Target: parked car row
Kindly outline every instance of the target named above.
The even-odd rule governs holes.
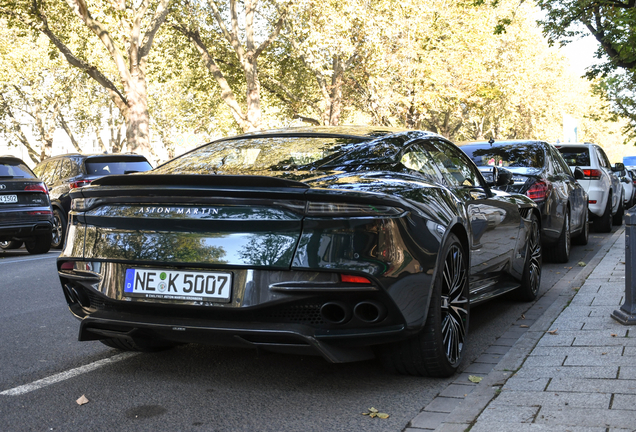
[[[461,363],[468,332],[470,307],[506,293],[528,302],[538,296],[543,258],[567,263],[572,243],[587,244],[590,218],[600,232],[622,222],[623,208],[634,201],[634,181],[621,183],[615,173],[625,170],[621,163],[611,167],[601,147],[593,144],[552,145],[540,140],[475,142],[457,146],[435,133],[374,127],[315,127],[261,132],[218,140],[188,152],[152,170],[146,159],[132,155],[65,155],[45,160],[34,169],[51,191],[46,197],[49,241],[55,248],[67,244],[58,258],[58,273],[70,312],[80,320],[79,340],[99,340],[113,348],[142,351],[166,348],[185,342],[248,346],[270,351],[320,355],[335,363],[379,357],[387,368],[406,374],[443,377],[453,374]],[[7,195],[0,189],[0,205],[16,201],[17,192]],[[0,237],[15,243],[20,237]]]

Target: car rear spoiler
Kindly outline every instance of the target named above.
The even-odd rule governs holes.
[[[265,176],[233,175],[213,175],[179,174],[167,175],[142,174],[138,175],[114,175],[102,177],[92,182],[91,186],[223,186],[246,187],[267,187],[276,188],[285,187],[309,189],[308,185],[297,181]]]

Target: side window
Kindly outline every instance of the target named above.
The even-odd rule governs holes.
[[[601,147],[595,146],[598,155],[599,163],[601,166],[607,169],[611,169],[611,165],[605,153]]]
[[[412,145],[402,157],[400,161],[404,166],[411,170],[418,172],[428,179],[434,182],[440,182],[439,173],[435,170],[435,165],[428,153],[417,145]]]
[[[478,173],[472,162],[461,150],[446,142],[439,140],[426,141],[424,145],[441,172],[446,184],[454,187],[463,186],[481,186]]]
[[[60,178],[62,179],[66,179],[70,177],[71,177],[71,173],[72,169],[71,162],[69,159],[62,159],[61,165],[60,168]]]
[[[69,177],[75,177],[79,175],[80,173],[79,163],[78,160],[74,159],[69,159],[71,166],[70,174]]]
[[[563,158],[560,152],[551,146],[549,146],[550,152],[557,172],[562,172],[572,176],[572,172],[571,170]]]
[[[50,162],[39,163],[34,169],[34,172],[38,178],[42,179],[43,176],[49,163]]]
[[[55,176],[57,167],[59,163],[59,159],[53,160],[46,163],[46,165],[40,168],[38,174],[37,172],[39,178],[44,181],[47,185],[51,185],[55,181],[56,177]]]
[[[55,183],[59,178],[59,166],[61,161],[62,160],[59,159],[51,161],[51,162],[47,168],[47,172],[46,174],[47,178],[46,183]]]

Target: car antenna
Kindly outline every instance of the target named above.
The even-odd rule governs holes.
[[[495,141],[492,137],[491,137],[488,142],[491,146],[492,146]]]

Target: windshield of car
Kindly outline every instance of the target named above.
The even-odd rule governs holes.
[[[495,166],[507,168],[517,172],[514,168],[531,168],[535,169],[544,167],[545,163],[545,156],[543,147],[538,144],[510,144],[492,145],[485,143],[483,144],[474,144],[464,145],[460,147],[475,163],[479,167]]]
[[[567,164],[570,166],[590,166],[590,156],[588,147],[571,147],[566,147],[558,148]]]
[[[34,174],[31,171],[25,164],[20,162],[7,161],[5,162],[0,162],[0,177],[11,178],[35,178]]]
[[[138,159],[134,160],[125,160],[121,161],[111,160],[87,159],[85,163],[86,171],[88,175],[100,175],[125,174],[135,172],[141,172],[151,170],[152,166],[147,161]]]
[[[158,173],[172,174],[177,173],[189,173],[196,174],[219,173],[229,174],[248,171],[262,171],[311,170],[321,167],[329,167],[346,165],[352,163],[376,163],[395,156],[399,149],[391,145],[373,145],[365,138],[310,136],[280,136],[276,137],[257,137],[223,141],[211,143],[166,163],[154,171]]]

